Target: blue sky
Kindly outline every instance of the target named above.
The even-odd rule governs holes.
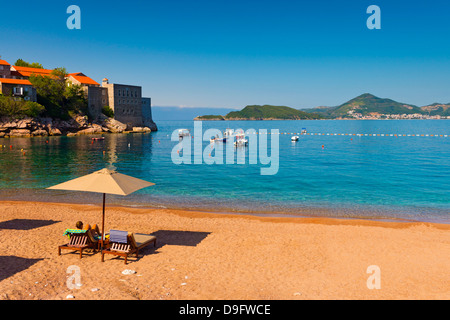
[[[402,1],[398,0],[312,1],[241,1],[229,0],[189,1],[155,0],[135,1],[34,1],[22,0],[19,9],[14,1],[3,2],[0,24],[0,56],[11,63],[20,58],[32,62],[41,62],[46,68],[65,67],[71,72],[83,72],[99,82],[106,76],[111,82],[141,85],[145,96],[151,96],[153,105],[168,106],[241,108],[249,104],[272,104],[303,108],[337,105],[365,92],[420,106],[435,102],[450,103],[450,1]],[[74,4],[81,8],[81,30],[70,30],[66,28],[67,7]],[[370,30],[366,27],[367,7],[374,4],[381,8],[381,30]]]

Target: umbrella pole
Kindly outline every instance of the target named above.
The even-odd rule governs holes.
[[[105,201],[106,195],[107,194],[103,193],[103,206],[102,223],[102,227],[101,244],[101,250],[103,250],[104,239],[105,235],[105,227],[104,229],[105,223]]]

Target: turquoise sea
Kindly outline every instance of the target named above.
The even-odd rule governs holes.
[[[98,194],[45,190],[49,186],[90,173],[105,167],[152,182],[157,185],[139,191],[127,197],[107,196],[108,204],[144,207],[188,208],[205,211],[243,213],[279,216],[318,216],[391,220],[424,221],[450,223],[450,120],[310,120],[306,121],[210,121],[202,123],[203,129],[216,128],[223,131],[227,129],[279,129],[279,169],[276,175],[260,175],[260,169],[269,165],[248,163],[248,147],[234,151],[246,155],[245,164],[174,164],[170,155],[179,142],[171,140],[172,131],[182,128],[193,130],[195,121],[157,121],[159,131],[146,134],[104,134],[105,140],[92,142],[92,136],[2,139],[0,151],[0,200],[28,200],[74,202],[100,204],[101,198]],[[301,135],[298,142],[291,142],[292,133],[300,132],[303,127],[310,133],[321,133],[321,135]],[[203,150],[208,150],[210,141],[203,141]],[[269,147],[272,136],[266,135]]]

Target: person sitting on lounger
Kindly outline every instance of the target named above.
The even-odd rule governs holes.
[[[100,232],[97,224],[94,224],[91,228],[90,224],[87,224],[85,227],[82,221],[77,221],[76,224],[76,228],[80,230],[87,230],[87,232],[90,232],[94,239],[98,239],[101,237],[101,233]]]
[[[80,230],[84,229],[83,228],[83,222],[81,221],[77,221],[76,224],[76,228]]]

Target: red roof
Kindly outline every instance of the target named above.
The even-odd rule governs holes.
[[[53,70],[48,69],[34,68],[18,66],[12,66],[12,74],[17,75],[15,76],[29,77],[34,74],[35,75],[48,76],[52,77]],[[91,85],[95,85],[99,86],[99,83],[98,83],[89,77],[80,72],[74,73],[67,74],[77,81],[82,84]],[[7,65],[7,61],[0,60],[0,65],[2,61],[4,61]],[[9,80],[15,80],[14,78]]]
[[[72,77],[76,80],[82,84],[93,85],[99,85],[99,83],[98,83],[92,79],[84,75],[84,74],[80,72],[78,73],[72,73],[68,75]]]
[[[30,85],[30,86],[32,85],[30,81],[29,80],[17,79],[4,78],[0,78],[0,83],[11,84],[15,84]]]
[[[14,70],[15,70],[21,74],[22,76],[27,77],[31,76],[32,74],[39,75],[43,75],[47,76],[50,75],[53,70],[37,68],[24,67],[20,66],[13,66]]]
[[[7,61],[3,60],[0,59],[0,65],[10,65]]]

